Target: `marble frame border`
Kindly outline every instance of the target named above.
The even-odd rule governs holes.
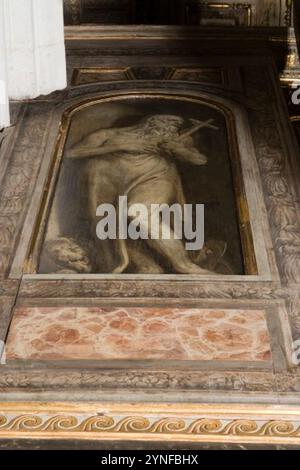
[[[206,280],[223,281],[269,281],[277,279],[277,272],[270,269],[271,263],[267,254],[267,245],[269,245],[270,236],[264,209],[259,201],[263,201],[263,196],[261,192],[256,159],[247,117],[241,106],[228,98],[221,98],[214,95],[213,91],[207,92],[199,91],[195,92],[190,84],[185,83],[185,89],[180,91],[168,83],[163,90],[152,82],[150,87],[145,87],[145,82],[134,92],[129,88],[118,89],[118,82],[114,82],[114,93],[105,92],[91,97],[87,96],[83,98],[69,101],[56,109],[54,120],[50,130],[50,135],[54,136],[56,131],[56,149],[53,156],[53,141],[48,141],[48,145],[45,151],[45,157],[37,185],[39,195],[35,190],[29,214],[37,213],[41,194],[41,188],[48,187],[52,184],[48,177],[59,163],[56,157],[60,160],[62,151],[61,144],[61,139],[65,140],[65,120],[61,121],[63,115],[87,103],[91,103],[116,96],[121,99],[130,95],[150,96],[163,95],[171,99],[192,99],[214,104],[228,111],[237,118],[231,125],[235,130],[237,139],[237,151],[240,156],[241,174],[245,191],[245,197],[249,208],[250,216],[249,222],[252,234],[258,270],[258,274],[237,276],[213,276],[161,275],[154,276],[144,275],[67,275],[61,276],[53,274],[45,275],[31,273],[36,262],[25,262],[25,272],[24,279],[95,279],[123,280],[127,279],[144,280],[150,281],[155,280],[172,280],[183,281],[187,280],[202,281]],[[29,235],[28,230],[23,235],[12,267],[10,276],[15,277],[21,275],[24,262],[28,255],[26,244],[30,246],[42,228],[35,228],[35,233]],[[37,216],[39,224],[42,219]],[[130,82],[134,85],[138,82]],[[264,228],[262,230],[262,220]]]

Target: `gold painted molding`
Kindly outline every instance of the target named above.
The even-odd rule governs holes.
[[[130,441],[155,441],[231,443],[282,444],[294,445],[300,444],[300,407],[273,405],[233,405],[176,404],[157,404],[145,403],[141,404],[121,403],[117,404],[105,403],[39,403],[33,402],[19,403],[0,403],[0,439],[62,439]]]
[[[80,80],[86,75],[103,76],[107,77],[105,81],[117,81],[110,76],[119,72],[120,76],[117,80],[135,80],[135,77],[130,67],[78,67],[73,69],[71,81],[71,86],[85,85],[97,82],[97,80],[93,81],[85,82]]]

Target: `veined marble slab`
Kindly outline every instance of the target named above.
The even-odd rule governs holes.
[[[9,333],[6,352],[8,360],[167,360],[204,361],[271,361],[271,344],[264,310],[238,310],[179,308],[86,308],[81,307],[53,308],[39,308],[17,308]]]

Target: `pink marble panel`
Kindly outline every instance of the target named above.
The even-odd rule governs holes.
[[[8,360],[22,359],[39,360],[108,360],[116,359],[145,360],[175,360],[260,361],[271,361],[270,340],[264,311],[254,310],[226,310],[183,308],[61,308],[52,308],[21,308],[16,310],[8,336],[7,347]]]

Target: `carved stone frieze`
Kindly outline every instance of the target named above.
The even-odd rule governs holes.
[[[16,241],[22,227],[32,192],[35,186],[36,180],[40,166],[46,138],[46,133],[50,117],[49,112],[52,106],[45,104],[42,113],[39,106],[28,106],[24,112],[23,117],[15,131],[18,134],[16,143],[10,156],[10,161],[7,163],[5,175],[0,188],[0,278],[6,277]]]
[[[252,372],[185,371],[131,370],[75,370],[67,372],[61,369],[48,369],[46,375],[44,369],[26,370],[11,369],[7,366],[1,366],[0,387],[9,389],[16,388],[23,389],[27,388],[34,389],[67,389],[71,387],[82,387],[87,389],[108,390],[114,389],[143,390],[151,389],[156,391],[163,390],[179,390],[218,391],[223,392],[227,391],[236,392],[274,392],[276,388],[275,383],[275,378],[272,372]]]
[[[300,283],[300,238],[299,201],[295,187],[290,177],[290,170],[288,166],[288,151],[282,141],[279,120],[273,117],[279,114],[275,106],[275,98],[271,90],[265,86],[270,78],[262,70],[254,67],[248,69],[245,78],[248,92],[251,96],[251,100],[249,112],[257,157],[260,169],[266,204],[268,211],[270,224],[276,256],[281,268],[282,275],[285,282]]]

